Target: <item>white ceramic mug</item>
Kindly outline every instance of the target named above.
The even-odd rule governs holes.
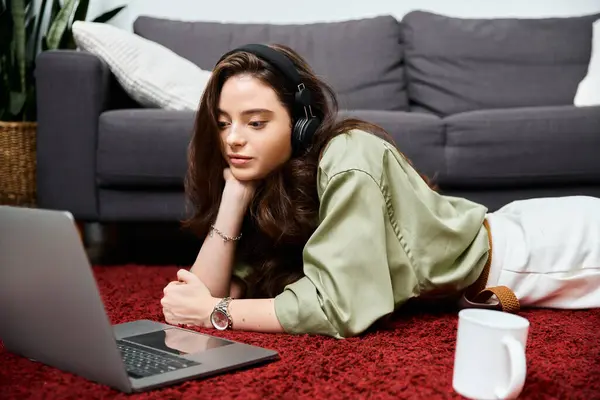
[[[522,391],[526,376],[526,345],[529,329],[529,321],[522,317],[504,312],[484,309],[464,309],[459,312],[458,327],[453,376],[453,387],[456,392],[467,398],[488,400],[497,399],[509,399],[516,398]]]

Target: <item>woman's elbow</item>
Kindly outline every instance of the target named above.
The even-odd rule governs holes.
[[[393,313],[393,310],[380,310],[379,312],[366,314],[357,310],[353,312],[351,311],[344,313],[345,318],[341,318],[339,314],[337,319],[334,320],[337,322],[332,324],[336,332],[335,337],[341,339],[345,339],[360,336],[372,327],[379,321],[389,316]]]

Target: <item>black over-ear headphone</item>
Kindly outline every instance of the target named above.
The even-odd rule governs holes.
[[[300,76],[292,61],[287,56],[280,52],[265,45],[259,44],[249,44],[237,48],[227,53],[221,57],[220,61],[231,54],[238,52],[248,52],[253,54],[267,62],[273,66],[285,76],[285,78],[291,82],[297,90],[295,94],[295,106],[293,111],[292,147],[294,151],[305,150],[311,143],[313,137],[321,122],[320,119],[313,114],[311,103],[311,93],[301,80]]]

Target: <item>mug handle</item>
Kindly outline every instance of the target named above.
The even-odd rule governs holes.
[[[508,336],[504,336],[502,343],[508,351],[510,363],[510,376],[508,388],[499,388],[495,390],[496,398],[501,399],[515,398],[519,395],[523,388],[526,376],[526,360],[524,347],[521,343],[512,337]]]

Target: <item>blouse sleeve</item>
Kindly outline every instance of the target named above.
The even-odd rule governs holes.
[[[236,277],[245,283],[247,283],[246,279],[252,272],[252,267],[249,265],[242,262],[235,261],[232,271],[232,276]]]
[[[249,264],[236,260],[234,263],[232,270],[232,278],[237,279],[243,285],[243,289],[244,297],[251,297],[252,292],[251,287],[248,283],[248,276],[253,272],[253,268]]]
[[[287,286],[282,293],[275,298],[275,310],[279,321],[286,332],[320,334],[341,338],[354,336],[360,334],[380,318],[394,311],[395,298],[388,263],[386,229],[387,209],[383,194],[377,182],[364,171],[352,170],[339,173],[330,179],[321,195],[320,224],[305,246],[303,256],[305,277]],[[402,259],[403,268],[409,268],[408,259],[405,255],[394,255],[395,260]],[[403,287],[410,291],[412,282],[407,282]]]

